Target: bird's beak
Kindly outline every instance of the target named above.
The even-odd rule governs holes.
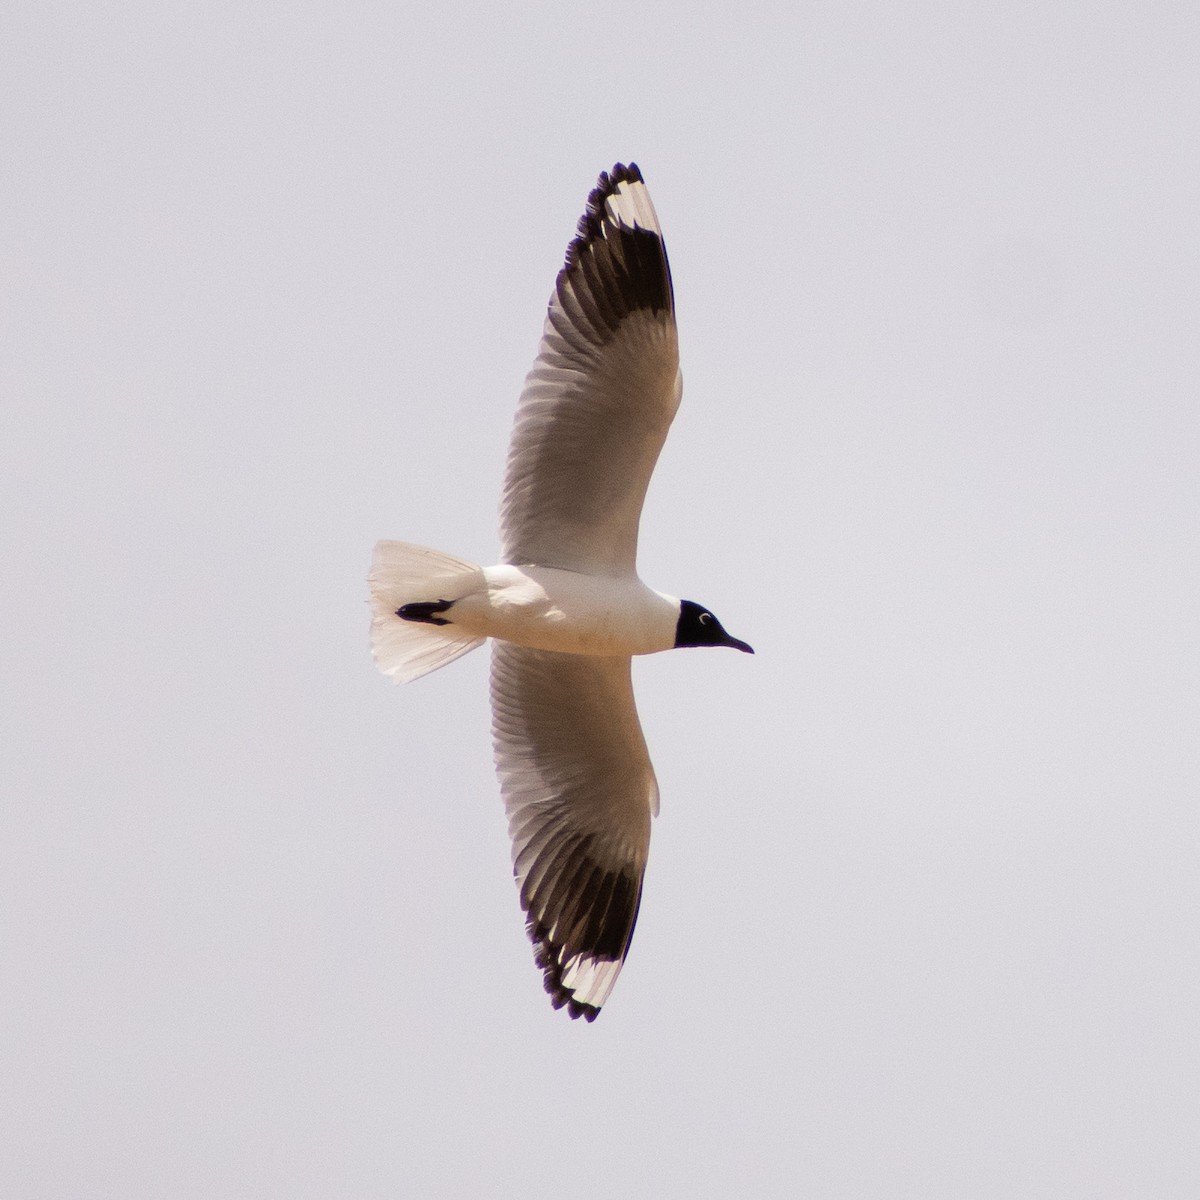
[[[747,643],[731,636],[727,635],[724,644],[736,649],[750,654],[754,654],[753,648]]]

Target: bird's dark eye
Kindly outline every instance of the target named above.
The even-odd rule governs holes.
[[[701,624],[707,624],[712,621],[712,614],[708,612],[703,612],[699,615],[698,619]]]

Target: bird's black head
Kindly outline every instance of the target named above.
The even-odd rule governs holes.
[[[682,599],[674,644],[676,648],[702,646],[729,646],[748,653],[754,653],[752,647],[728,634],[713,613],[692,601]]]

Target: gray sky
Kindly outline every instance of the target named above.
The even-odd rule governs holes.
[[[205,4],[11,5],[0,38],[0,297],[0,664],[4,682],[0,875],[0,1194],[30,1200],[519,1196],[1193,1199],[1200,1191],[1199,572],[1200,26],[1193,4],[817,5],[533,5]],[[686,395],[646,504],[640,569],[651,585],[710,604],[759,654],[682,653],[637,664],[639,704],[663,794],[634,949],[613,997],[594,1027],[550,1011],[522,928],[491,757],[484,653],[403,689],[377,675],[366,649],[365,571],[377,537],[402,537],[488,563],[508,429],[556,269],[597,171],[633,157],[643,168],[664,227],[675,277]]]

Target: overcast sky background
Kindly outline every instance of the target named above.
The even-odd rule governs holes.
[[[1200,158],[1200,18],[1194,4],[1067,3],[686,5],[213,3],[10,4],[0,29],[0,493],[3,834],[0,838],[0,1195],[28,1200],[454,1197],[1187,1198],[1200,1194],[1200,648]],[[667,237],[677,296],[686,393],[646,504],[640,570],[651,585],[707,603],[758,655],[695,651],[639,661],[636,690],[663,797],[633,951],[610,1003],[591,1027],[550,1010],[522,928],[490,745],[485,653],[402,689],[377,674],[367,653],[366,567],[376,538],[401,537],[490,563],[507,434],[555,273],[597,171],[632,157],[643,167]]]

